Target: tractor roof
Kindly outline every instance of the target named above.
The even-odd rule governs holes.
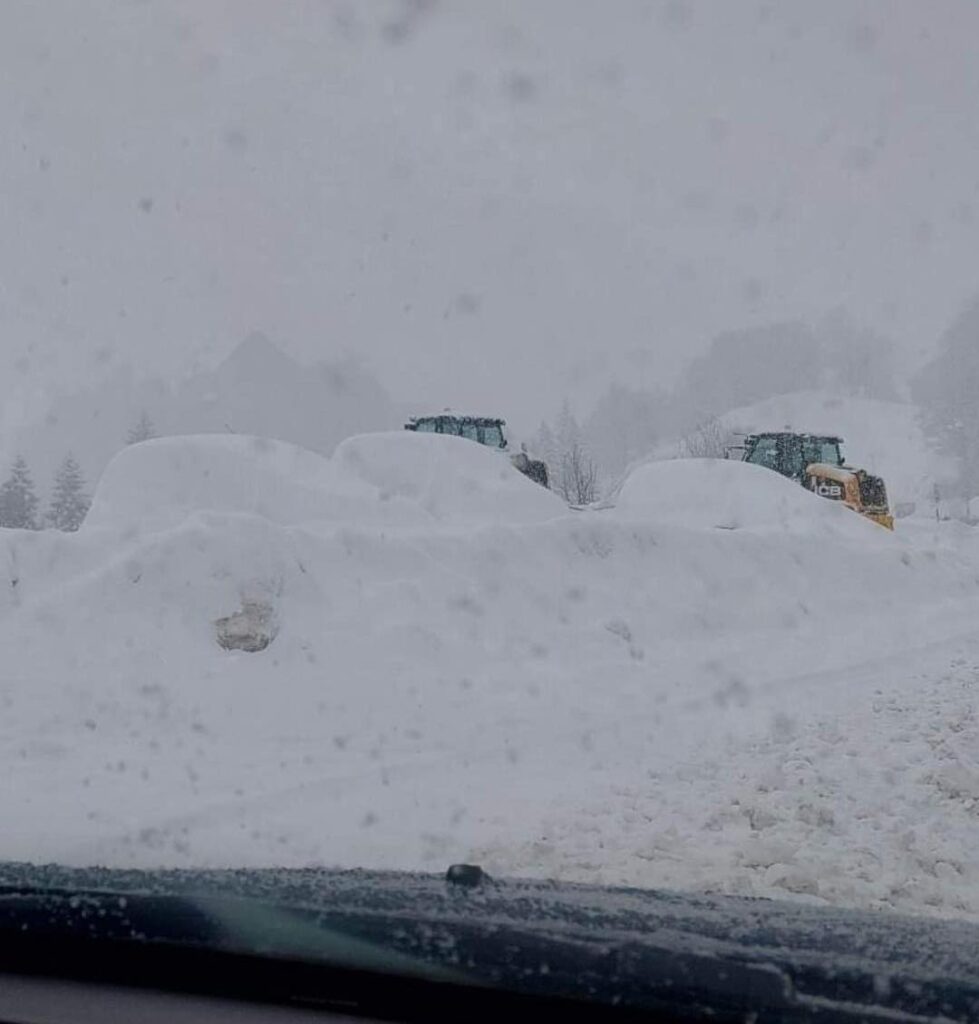
[[[816,440],[825,442],[836,443],[843,443],[844,439],[837,435],[790,431],[759,431],[747,434],[745,439],[774,438],[795,438]]]
[[[506,421],[498,417],[486,417],[465,415],[447,411],[430,415],[410,417],[409,422],[413,424],[429,421],[442,420],[450,420],[456,422],[473,424],[479,426],[505,426]]]

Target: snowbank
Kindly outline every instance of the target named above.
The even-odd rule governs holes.
[[[342,443],[331,460],[293,445],[263,438],[233,435],[180,436],[157,439],[126,448],[111,462],[97,488],[86,524],[88,530],[108,527],[146,530],[179,523],[197,511],[228,512],[256,515],[283,525],[319,520],[361,524],[416,525],[434,522],[485,523],[542,521],[567,511],[559,499],[517,472],[506,457],[464,439],[404,432],[359,435]]]
[[[175,524],[200,511],[236,512],[261,516],[275,523],[288,524],[319,518],[352,519],[365,514],[376,504],[374,492],[343,477],[328,460],[305,449],[268,439],[236,435],[205,435],[160,438],[124,448],[110,463],[98,485],[86,523],[86,529],[127,526],[142,529]]]
[[[765,468],[736,461],[705,459],[679,459],[645,464],[638,468],[626,479],[616,500],[616,514],[629,517],[641,517],[650,522],[683,526],[691,529],[768,530],[816,534],[834,531],[857,539],[870,536],[866,522],[841,505],[815,496],[797,484]]]
[[[458,437],[403,431],[360,435],[341,442],[332,458],[339,471],[371,485],[383,499],[402,498],[417,505],[436,521],[475,524],[542,522],[567,513],[567,508],[561,500],[514,469],[506,453],[493,450]]]
[[[353,438],[328,461],[288,447],[232,438],[153,442],[124,452],[100,488],[93,524],[76,535],[0,531],[0,650],[4,654],[0,857],[82,864],[151,865],[336,865],[442,870],[452,861],[476,859],[497,872],[765,895],[979,917],[979,829],[970,688],[979,669],[979,549],[973,533],[926,527],[890,534],[762,469],[722,463],[665,464],[636,473],[616,510],[555,514],[562,506],[495,455],[463,440],[405,435]],[[278,633],[259,654],[223,650],[213,625],[253,602],[268,608]]]

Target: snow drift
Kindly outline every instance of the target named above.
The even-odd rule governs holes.
[[[866,522],[841,504],[819,498],[794,482],[762,467],[736,461],[709,459],[678,459],[644,464],[627,478],[616,500],[616,507],[621,514],[646,517],[650,522],[683,526],[694,529],[759,530],[845,536],[857,541],[870,539]]]
[[[618,509],[572,513],[494,454],[466,441],[405,433],[351,439],[329,461],[288,446],[231,437],[152,442],[126,450],[105,475],[90,524],[76,536],[0,531],[4,735],[0,739],[3,858],[128,865],[333,864],[441,870],[453,860],[477,859],[496,872],[726,891],[979,916],[979,869],[968,677],[979,664],[974,625],[979,609],[979,555],[970,534],[923,527],[893,535],[758,468],[702,462],[649,467],[627,482]],[[262,652],[224,651],[213,626],[252,601],[271,609],[278,635]]]
[[[565,511],[561,501],[514,470],[507,458],[460,438],[402,432],[355,436],[341,443],[332,460],[292,445],[263,438],[232,435],[181,436],[158,439],[125,448],[109,465],[97,489],[87,520],[88,529],[125,526],[142,529],[180,522],[195,511],[232,512],[255,515],[282,525],[318,520],[349,523],[430,524],[434,521],[473,523],[544,521]]]
[[[233,435],[206,435],[155,439],[125,448],[111,461],[98,485],[86,523],[86,529],[126,526],[142,530],[178,523],[199,511],[236,512],[254,515],[284,525],[317,518],[350,520],[370,513],[377,505],[374,492],[337,472],[331,463],[319,455],[291,445],[262,438]]]
[[[566,512],[564,504],[554,495],[514,469],[506,453],[493,450],[458,437],[402,431],[361,435],[342,442],[335,451],[333,461],[341,471],[374,487],[381,500],[397,497],[417,504],[432,520],[457,524],[530,523],[546,521]]]

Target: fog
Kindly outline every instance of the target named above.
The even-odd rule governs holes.
[[[138,374],[184,375],[213,368],[255,330],[301,362],[359,357],[397,402],[480,408],[532,428],[567,397],[587,408],[615,380],[646,389],[666,386],[719,335],[779,321],[815,323],[836,309],[895,344],[905,374],[918,366],[977,287],[979,150],[972,98],[979,94],[979,6],[962,2],[583,2],[567,0],[346,2],[211,0],[160,3],[9,0],[2,9],[0,280],[2,426],[22,425],[51,394],[91,385],[129,365]]]

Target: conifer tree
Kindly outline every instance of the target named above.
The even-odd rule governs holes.
[[[10,476],[0,487],[0,527],[19,529],[38,529],[37,521],[38,501],[28,465],[22,456],[18,456],[14,463]]]
[[[79,465],[70,452],[65,458],[58,470],[55,479],[50,508],[47,517],[48,524],[57,529],[73,533],[80,527],[87,513],[90,503],[85,491],[84,481]]]

